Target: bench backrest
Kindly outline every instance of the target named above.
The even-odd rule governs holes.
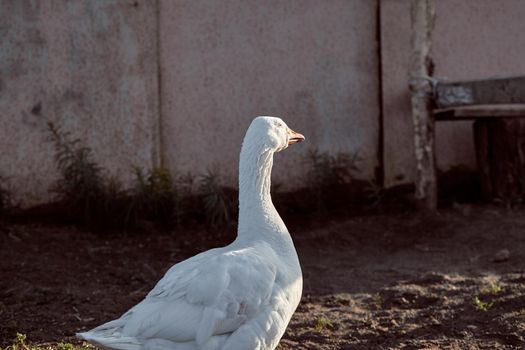
[[[438,82],[434,89],[434,96],[435,104],[438,109],[472,105],[517,104],[525,104],[525,77],[498,78],[473,81],[453,82]]]

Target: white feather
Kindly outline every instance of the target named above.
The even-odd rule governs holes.
[[[273,206],[270,195],[270,183],[273,153],[288,147],[288,129],[281,119],[270,117],[259,117],[254,120],[247,132],[241,152],[239,184],[239,226],[237,239],[227,247],[209,250],[173,266],[157,284],[144,300],[132,308],[120,318],[109,322],[77,336],[102,348],[121,350],[220,350],[249,350],[253,349],[270,350],[275,348],[300,300],[302,288],[302,277],[298,259],[293,243],[286,227]]]

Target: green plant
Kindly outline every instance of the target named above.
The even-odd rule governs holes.
[[[481,288],[480,292],[484,297],[484,299],[488,298],[492,298],[502,292],[503,288],[497,281],[494,281],[489,283],[488,287]],[[473,299],[473,304],[477,311],[487,311],[494,306],[495,301],[485,301],[481,300],[480,296],[475,296]]]
[[[16,333],[16,339],[13,345],[12,344],[12,349],[15,350],[29,349],[29,348],[26,344],[26,334]]]
[[[309,165],[309,169],[307,175],[307,180],[310,186],[317,188],[326,188],[335,185],[348,184],[354,179],[354,173],[359,171],[357,164],[360,160],[360,159],[357,153],[352,154],[340,153],[333,155],[326,152],[321,153],[316,149],[309,151],[306,160]]]
[[[477,311],[488,311],[494,304],[494,302],[484,302],[478,297],[480,296],[475,296],[473,300],[473,303]]]
[[[74,350],[75,348],[74,344],[68,343],[59,342],[57,345],[57,350]]]
[[[360,160],[357,153],[352,154],[338,153],[333,155],[326,152],[322,153],[315,149],[309,151],[305,161],[308,165],[307,178],[308,187],[313,193],[316,203],[317,212],[322,213],[325,209],[326,202],[330,202],[330,198],[340,192],[341,186],[346,186],[351,184],[354,179],[354,174],[359,171],[357,164]]]
[[[315,321],[315,330],[318,332],[320,332],[328,328],[333,328],[333,324],[328,318],[324,316],[319,316],[321,317],[317,317]]]
[[[145,173],[141,168],[135,167],[135,184],[131,190],[131,199],[126,222],[136,222],[140,218],[148,219],[152,221],[168,225],[172,223],[175,214],[177,193],[175,185],[169,170],[162,167],[156,167]]]
[[[102,169],[92,158],[91,149],[82,145],[79,139],[72,139],[69,133],[63,131],[52,123],[48,122],[48,127],[51,137],[50,141],[54,143],[55,149],[55,160],[61,176],[54,185],[53,192],[57,193],[59,197],[73,207],[81,210],[85,219],[89,221],[100,214],[100,209],[105,207],[101,204],[107,203],[107,182],[103,175]]]
[[[503,289],[501,285],[496,281],[494,281],[489,283],[488,287],[482,288],[481,291],[482,294],[489,294],[494,296],[500,293]]]
[[[222,185],[220,176],[216,173],[208,170],[207,174],[201,176],[199,191],[201,193],[203,201],[205,218],[208,225],[213,228],[224,227],[230,225],[232,221],[232,206],[224,190],[224,186]]]
[[[98,349],[96,347],[92,345],[87,343],[83,343],[82,345],[75,345],[75,344],[59,342],[57,345],[57,350],[94,350]]]

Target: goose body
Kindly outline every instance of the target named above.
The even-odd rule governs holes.
[[[302,291],[302,276],[298,258],[288,230],[272,204],[270,193],[271,172],[274,154],[291,144],[304,140],[303,136],[290,130],[281,119],[273,117],[257,117],[251,124],[244,139],[240,157],[239,176],[239,226],[236,240],[228,246],[207,251],[190,258],[173,266],[142,301],[118,318],[77,336],[104,349],[132,350],[275,350],[300,300]]]

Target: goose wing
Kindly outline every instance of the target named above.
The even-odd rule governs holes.
[[[276,264],[275,254],[271,248],[265,246],[228,251],[223,249],[212,250],[189,259],[172,267],[140,304],[132,308],[118,320],[105,324],[119,326],[121,335],[142,339],[165,339],[177,342],[195,341],[199,345],[206,343],[210,337],[233,332],[248,320],[255,317],[269,302],[276,278]]]

